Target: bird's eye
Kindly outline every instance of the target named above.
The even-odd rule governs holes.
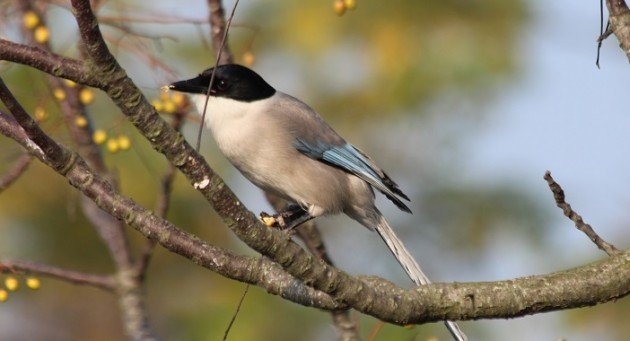
[[[227,89],[227,82],[223,79],[219,79],[217,83],[217,88],[219,91],[223,91]]]

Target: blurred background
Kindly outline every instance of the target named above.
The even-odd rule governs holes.
[[[600,70],[595,65],[599,18],[599,2],[478,0],[474,1],[357,1],[357,8],[339,17],[332,9],[333,1],[241,1],[228,42],[238,62],[248,63],[272,85],[309,103],[346,138],[371,155],[412,199],[413,216],[400,212],[385,199],[379,198],[383,212],[434,281],[490,281],[568,269],[606,257],[556,207],[542,174],[548,169],[565,189],[568,201],[604,239],[623,249],[630,246],[627,185],[630,181],[629,135],[630,117],[623,103],[627,98],[628,62],[613,35],[603,44]],[[62,178],[36,161],[19,181],[0,195],[0,254],[1,258],[32,260],[89,272],[106,273],[113,270],[106,250],[81,214],[78,193]],[[160,98],[159,86],[194,75],[212,64],[214,54],[208,46],[207,3],[203,1],[111,1],[98,13],[104,17],[124,17],[125,30],[104,24],[103,31],[120,62],[150,99]],[[158,335],[164,340],[212,340],[221,338],[244,287],[158,248],[148,273],[147,289],[151,322]],[[0,306],[0,338],[8,340],[109,340],[123,338],[115,297],[97,290],[44,279],[38,291],[19,290]],[[504,320],[461,322],[471,340],[622,340],[629,332],[630,300],[626,299],[594,307]],[[253,287],[245,301],[229,339],[330,340],[336,336],[328,313],[293,304]],[[153,207],[166,162],[137,133],[103,94],[98,92],[90,110],[95,128],[105,130],[109,136],[128,136],[132,149],[113,153],[102,147],[108,165],[118,174],[123,192],[146,207]],[[411,284],[378,236],[343,216],[318,219],[329,252],[339,268],[350,273],[381,276],[407,288]],[[178,174],[168,219],[214,244],[249,254],[254,254],[225,228],[205,200]],[[3,78],[31,112],[38,106],[50,111],[43,128],[66,144],[72,144],[41,73],[28,67],[0,65]],[[205,131],[201,152],[252,211],[270,210],[262,194],[227,163]],[[74,20],[62,2],[47,9],[51,44],[58,53],[75,56],[78,37]],[[441,323],[404,328],[385,324],[376,340],[449,340]],[[10,140],[0,136],[0,174],[4,173],[22,151]],[[2,36],[19,42],[20,17],[8,17]],[[378,321],[355,313],[365,339]],[[189,141],[194,141],[198,122],[192,118],[183,129]],[[142,239],[130,229],[134,242],[140,246]],[[228,14],[234,1],[224,1]],[[12,2],[0,3],[6,11]]]

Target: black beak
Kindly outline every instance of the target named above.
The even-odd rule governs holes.
[[[208,91],[208,87],[209,81],[207,77],[200,76],[187,80],[179,81],[172,83],[168,86],[169,89],[181,92],[196,94],[206,94]]]

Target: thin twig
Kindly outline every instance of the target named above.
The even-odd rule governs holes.
[[[590,225],[585,223],[580,215],[572,209],[570,205],[565,200],[565,193],[559,184],[552,178],[550,171],[546,171],[544,178],[547,182],[553,194],[557,206],[563,211],[564,215],[574,222],[576,228],[584,233],[596,244],[598,248],[605,252],[610,256],[618,255],[620,252],[615,246],[603,240],[593,229]]]
[[[237,4],[234,5],[231,16],[228,21],[227,25],[226,25],[224,8],[221,0],[208,0],[210,31],[213,49],[216,52],[221,50],[222,52],[218,58],[218,63],[221,64],[232,63],[234,58],[229,45],[227,42],[227,38],[228,32],[231,26],[232,17],[234,16],[234,12]]]
[[[606,28],[604,31],[604,13],[603,15],[604,9],[603,11],[604,3],[603,5],[604,0],[600,0],[600,33],[598,38],[597,39],[597,48],[596,65],[599,70],[600,66],[600,54],[603,40],[605,40],[611,33],[612,35],[612,31],[610,28],[610,21],[607,20]]]
[[[32,160],[32,156],[28,153],[24,153],[14,164],[10,170],[2,177],[0,179],[0,193],[6,189],[22,175],[26,171]]]
[[[233,325],[234,322],[240,311],[243,301],[247,294],[251,284],[247,284],[243,292],[236,309],[226,329],[223,337],[223,341],[226,341],[230,330]]]
[[[226,44],[228,34],[230,26],[236,10],[239,0],[236,0],[226,26],[221,43],[220,47],[217,54],[215,65],[213,69],[207,91],[203,110],[201,123],[199,127],[196,144],[196,151],[199,152],[200,148],[201,139],[207,110],[207,105],[209,100],[210,94],[215,77],[217,67],[221,61],[222,57],[223,50]]]
[[[206,115],[208,101],[214,80],[216,71],[218,65],[232,62],[233,57],[227,44],[227,39],[230,27],[239,1],[235,2],[227,24],[225,24],[224,12],[221,0],[208,0],[211,28],[211,39],[216,52],[218,49],[214,68],[209,83],[200,125],[197,138],[196,151],[199,152],[200,148],[201,138]],[[250,285],[247,284],[242,294],[241,298],[233,315],[225,331],[223,339],[225,341],[234,322],[239,313],[242,304],[248,292]],[[217,39],[222,36],[221,40]]]
[[[59,77],[74,80],[83,84],[99,88],[104,88],[101,78],[88,76],[93,74],[90,66],[81,61],[55,54],[38,47],[29,46],[13,42],[0,38],[0,60],[5,60],[30,66],[36,68],[49,74],[53,74]]]
[[[0,261],[0,272],[25,273],[39,275],[56,279],[78,285],[85,285],[109,291],[115,291],[115,280],[110,276],[91,274],[67,269],[45,264],[35,262],[18,260]]]

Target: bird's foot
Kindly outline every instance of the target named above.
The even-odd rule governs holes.
[[[280,227],[279,220],[275,217],[277,216],[272,216],[268,214],[265,212],[261,212],[259,216],[259,220],[266,226],[271,228],[272,227],[276,227],[276,228]]]
[[[259,218],[264,225],[271,228],[277,228],[284,231],[291,231],[303,223],[313,218],[305,211],[296,205],[289,205],[279,213],[274,215],[270,215],[265,212],[260,212]]]

